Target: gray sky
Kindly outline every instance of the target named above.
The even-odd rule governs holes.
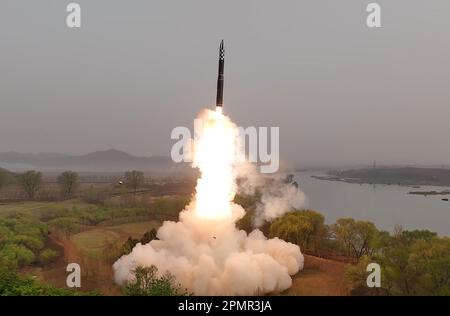
[[[413,0],[377,1],[382,7],[382,29],[369,29],[366,25],[366,5],[371,1],[351,0],[341,1],[259,0],[145,1],[79,0],[82,10],[82,29],[70,29],[65,26],[67,0],[2,0],[0,6],[0,151],[84,153],[113,147],[137,155],[168,154],[171,146],[170,131],[177,125],[192,126],[193,119],[201,109],[214,104],[219,40],[224,38],[226,49],[225,74],[225,111],[240,126],[280,126],[282,158],[298,165],[320,164],[369,163],[375,159],[380,163],[405,163],[438,164],[450,162],[450,25],[448,0]]]

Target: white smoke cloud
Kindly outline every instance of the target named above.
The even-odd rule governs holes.
[[[170,272],[181,286],[196,295],[254,295],[281,291],[289,288],[292,284],[291,276],[303,268],[303,257],[298,246],[276,238],[272,239],[267,239],[260,230],[255,230],[248,235],[245,231],[237,230],[233,222],[243,215],[243,211],[240,206],[234,205],[235,213],[241,215],[229,221],[205,223],[197,218],[194,211],[195,206],[191,204],[180,215],[180,222],[166,221],[157,232],[158,239],[144,245],[138,244],[129,255],[124,256],[114,263],[115,279],[119,285],[133,280],[133,271],[136,266],[144,266],[155,265],[160,273]]]
[[[145,245],[137,244],[130,254],[123,256],[114,263],[115,281],[121,285],[134,279],[133,271],[138,266],[156,266],[160,274],[170,272],[179,284],[189,292],[198,295],[255,295],[283,291],[292,285],[291,276],[303,268],[304,258],[298,246],[276,238],[267,239],[260,230],[256,229],[248,235],[245,231],[237,229],[235,223],[245,215],[244,208],[232,202],[237,191],[236,178],[245,174],[248,184],[247,189],[261,181],[257,174],[241,166],[238,169],[230,158],[237,147],[232,139],[236,134],[237,128],[229,119],[218,112],[206,111],[202,115],[206,120],[200,136],[195,145],[195,162],[202,174],[197,183],[195,198],[180,214],[178,222],[165,221],[156,234],[159,240],[154,240]],[[265,195],[261,217],[267,219],[272,219],[284,213],[287,206],[300,203],[299,196],[289,189],[283,189],[276,194]]]
[[[258,190],[261,195],[261,198],[256,207],[255,215],[253,219],[253,223],[255,227],[260,227],[266,220],[271,221],[291,211],[300,209],[305,207],[307,203],[305,194],[297,187],[292,184],[285,181],[285,177],[280,175],[271,177],[262,175],[258,173],[254,165],[247,163],[243,163],[236,169],[237,177],[240,178],[238,192],[244,194],[253,195]]]

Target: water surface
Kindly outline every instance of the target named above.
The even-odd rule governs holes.
[[[382,185],[360,184],[314,179],[310,175],[324,175],[316,172],[296,172],[295,179],[308,198],[308,207],[318,211],[324,215],[328,224],[334,223],[337,218],[350,217],[361,220],[369,220],[375,223],[378,228],[392,232],[396,224],[402,225],[404,229],[428,229],[442,235],[450,236],[450,202],[442,201],[441,198],[450,198],[450,195],[437,195],[433,196],[411,195],[406,193],[413,191],[437,191],[448,190],[448,187],[424,186],[416,188],[394,185]]]

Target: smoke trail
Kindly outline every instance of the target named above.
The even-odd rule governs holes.
[[[242,207],[232,202],[237,190],[236,181],[239,171],[235,165],[237,142],[237,126],[221,113],[207,110],[200,115],[203,123],[199,137],[194,140],[194,166],[199,168],[201,175],[197,182],[195,198],[180,214],[178,222],[165,221],[156,234],[159,240],[154,240],[145,245],[137,244],[130,254],[122,257],[114,263],[115,279],[119,285],[133,280],[133,270],[139,265],[143,266],[156,265],[160,274],[169,271],[184,288],[197,295],[255,295],[285,290],[291,286],[292,282],[290,275],[297,273],[303,266],[303,257],[298,246],[276,238],[268,239],[257,229],[249,234],[236,228],[235,223],[246,214]]]
[[[286,179],[285,175],[280,175],[271,177],[265,176],[265,177],[258,173],[254,165],[247,163],[242,163],[237,168],[237,172],[239,180],[238,192],[243,194],[252,195],[258,192],[261,196],[256,206],[256,211],[253,220],[254,227],[260,227],[266,220],[270,221],[282,216],[286,213],[291,211],[300,209],[305,207],[307,203],[305,194],[295,185]]]

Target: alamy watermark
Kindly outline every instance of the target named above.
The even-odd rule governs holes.
[[[68,28],[81,28],[81,5],[75,2],[70,2],[66,7],[66,12],[68,13],[66,17],[66,24]],[[372,28],[381,28],[381,6],[377,3],[373,2],[366,5],[366,12],[369,13],[366,19],[366,23],[367,27]]]
[[[251,126],[246,128],[238,127],[238,131],[236,141],[235,162],[239,163],[247,161],[253,163],[258,163],[261,173],[276,173],[279,169],[280,159],[279,149],[280,151],[279,136],[279,127],[255,127]],[[171,158],[176,163],[193,161],[193,145],[191,132],[188,127],[180,126],[174,128],[171,133],[171,139],[177,140],[171,150]],[[198,138],[202,129],[203,119],[194,119],[194,143]]]
[[[66,18],[66,24],[68,28],[80,28],[81,26],[81,7],[78,3],[72,2],[67,5],[66,10],[69,13]]]
[[[69,263],[66,268],[66,272],[70,272],[66,279],[66,283],[67,287],[72,288],[80,288],[81,286],[81,268],[79,264],[77,263]]]
[[[366,270],[366,271],[371,273],[367,276],[366,283],[369,288],[377,288],[381,287],[381,268],[379,264],[377,263],[371,263],[367,265]]]

